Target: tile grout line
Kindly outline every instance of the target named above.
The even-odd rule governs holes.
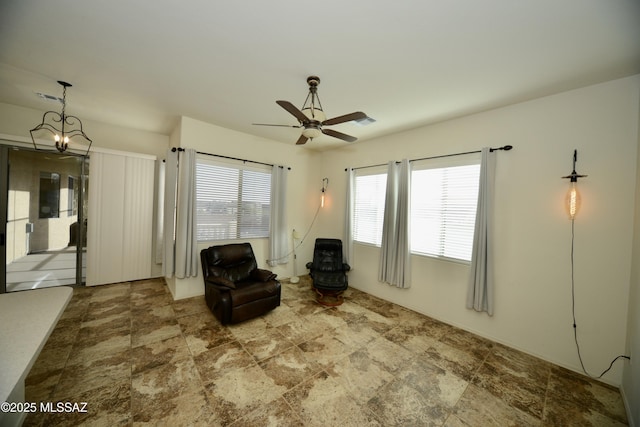
[[[282,399],[291,413],[295,414],[297,420],[305,421],[301,418],[300,411],[295,410],[293,404],[285,396],[285,394],[300,388],[306,383],[322,373],[328,377],[336,379],[331,373],[332,369],[341,361],[345,360],[357,352],[367,349],[377,338],[363,342],[359,340],[354,341],[353,346],[342,340],[334,337],[337,340],[347,347],[348,351],[326,365],[318,365],[321,367],[316,371],[311,373],[292,387],[277,395],[270,403]],[[185,326],[177,320],[182,317],[193,316],[200,314],[200,308],[196,309],[195,305],[180,305],[180,314],[173,308],[177,306],[173,300],[166,304],[171,308],[172,315],[171,318],[178,326],[181,338],[184,343],[189,359],[195,368],[195,372],[198,376],[199,389],[198,393],[204,393],[204,401],[208,408],[213,406],[206,391],[205,383],[199,366],[196,362],[194,351],[187,341],[187,336],[185,333]],[[78,317],[79,326],[72,335],[74,336],[70,342],[68,351],[66,351],[64,364],[60,370],[60,374],[49,392],[49,398],[52,399],[58,391],[64,378],[64,373],[68,371],[70,361],[74,352],[74,348],[79,350],[78,344],[78,340],[83,330],[82,325],[88,318],[91,311],[92,304],[91,299],[97,295],[95,288],[87,291],[86,302],[78,303],[78,306],[83,305]],[[129,379],[128,383],[130,392],[129,401],[128,419],[130,423],[134,423],[133,405],[134,401],[133,378],[134,361],[133,357],[134,325],[134,296],[132,283],[127,283],[128,287],[128,311],[129,321],[128,326],[129,338],[128,353]],[[525,413],[537,420],[539,424],[543,423],[547,415],[548,411],[552,411],[550,416],[558,416],[558,408],[555,408],[555,413],[549,407],[549,401],[551,397],[551,386],[554,375],[553,367],[556,365],[549,364],[546,368],[546,385],[544,395],[542,399],[542,411],[539,417],[525,411],[498,396],[494,395],[490,390],[483,387],[482,388],[502,403],[508,408]],[[489,345],[484,356],[473,370],[466,371],[470,373],[470,378],[454,404],[447,409],[447,413],[444,423],[451,418],[460,404],[464,396],[469,390],[475,379],[479,378],[481,370],[485,367],[492,356],[496,355],[497,347],[494,345]],[[388,338],[389,334],[394,331],[400,331],[401,327],[401,322],[405,314],[394,311],[393,316],[382,316],[389,320],[393,326],[388,329],[383,329],[381,324],[374,324],[379,326],[372,329],[378,337],[384,338],[390,342],[403,348],[411,353],[411,360],[417,360],[422,355],[409,347],[405,347],[400,341],[394,341]],[[258,360],[245,345],[244,342],[239,339],[225,326],[235,342],[242,348],[243,354],[248,355],[252,362],[251,366],[257,366],[266,374],[261,364],[262,363],[279,356],[293,348],[295,348],[307,357],[307,353],[299,345],[316,340],[318,337],[310,338],[300,343],[290,341],[292,345],[280,350],[276,353]],[[368,402],[377,396],[384,396],[384,391],[389,389],[395,381],[402,381],[399,377],[402,368],[398,368],[393,373],[392,377],[376,390],[375,394],[366,401]],[[450,342],[442,341],[446,334],[439,334],[435,340],[443,345],[448,346],[457,351],[465,351],[456,347],[466,343],[462,340],[467,334],[456,335]],[[235,424],[244,419],[249,420],[254,419],[249,416],[257,414],[270,405],[265,404],[261,404],[256,406],[253,410],[238,417],[231,422]],[[356,315],[358,311],[350,311],[352,312],[345,311],[343,315],[335,316],[343,322],[355,324],[360,324],[354,321]],[[378,414],[370,410],[366,403],[361,404],[359,400],[354,400],[352,396],[349,396],[352,401],[365,412],[374,419],[380,421]],[[313,320],[306,316],[315,316],[319,314],[330,316],[337,314],[324,309],[317,312],[309,313],[300,316],[308,321]],[[442,370],[463,380],[465,380],[450,368],[441,368],[432,361],[424,359],[426,362],[437,367]],[[371,303],[362,305],[352,300],[348,301],[361,308],[377,315],[381,315],[370,308],[365,307]],[[46,421],[54,421],[56,418],[46,413],[41,419],[40,425],[47,425]],[[165,337],[166,338],[158,338],[144,345],[150,345],[173,339]],[[117,387],[113,384],[114,387],[109,394],[113,396],[117,396],[122,388],[121,386]],[[97,305],[104,300],[109,300],[108,293],[98,295]],[[334,326],[329,330],[323,332],[320,336],[326,333],[330,336],[334,336],[338,328]],[[85,419],[84,422],[94,422],[100,420],[100,418],[93,418],[97,414],[93,414],[89,419]],[[269,323],[269,319],[265,319],[266,326],[277,330],[279,329]],[[614,415],[610,416],[605,413],[598,412],[597,413],[610,419],[615,420]],[[337,320],[326,318],[328,324],[335,325]],[[301,293],[301,295],[296,295],[290,301],[295,301],[305,296]],[[523,371],[516,365],[517,372],[522,372],[528,376],[527,372],[534,372],[529,370]],[[347,422],[355,418],[346,416],[342,421]],[[166,282],[162,281],[159,286],[166,290]],[[507,353],[498,352],[500,358],[506,357]],[[93,388],[82,393],[92,394]],[[545,377],[536,374],[534,378],[541,379]],[[518,363],[525,363],[524,360],[514,359]],[[210,350],[224,344],[219,344],[205,351]],[[417,313],[419,316],[428,318],[428,316]],[[521,365],[525,370],[527,366],[534,366],[532,365]],[[352,335],[346,334],[342,338],[347,338]],[[216,414],[212,411],[207,411],[207,414]],[[287,335],[278,330],[286,339]],[[468,343],[475,343],[475,341],[470,339]],[[408,309],[407,309],[407,313],[415,313]],[[200,322],[204,325],[205,321],[201,319]],[[286,319],[280,318],[275,322]],[[372,322],[379,321],[372,318]],[[450,360],[442,356],[445,361]],[[286,325],[288,323],[284,323],[278,326]],[[293,311],[294,307],[288,306]],[[101,316],[97,311],[96,316]],[[438,334],[433,333],[433,338]],[[483,339],[491,344],[496,344]],[[93,322],[95,316],[91,316]],[[92,323],[91,328],[96,327]],[[169,362],[162,362],[163,365]],[[511,350],[508,346],[506,350]],[[84,332],[93,332],[89,330]],[[476,336],[470,333],[474,338]],[[320,320],[324,320],[324,316]],[[348,391],[344,386],[344,390]],[[461,417],[460,420],[464,421]]]

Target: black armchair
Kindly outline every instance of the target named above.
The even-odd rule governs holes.
[[[270,271],[258,268],[252,248],[248,243],[214,246],[201,250],[201,259],[205,289],[205,299],[209,308],[222,324],[236,323],[259,316],[275,308],[280,305],[281,291],[281,285],[274,274]]]
[[[315,242],[313,261],[306,264],[307,270],[309,268],[314,290],[316,291],[318,303],[328,306],[336,306],[343,304],[343,293],[348,287],[348,281],[346,272],[350,270],[350,266],[343,261],[342,244],[341,240],[337,239],[318,238]]]

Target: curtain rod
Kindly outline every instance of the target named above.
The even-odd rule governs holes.
[[[239,161],[252,163],[259,164],[272,167],[275,165],[272,164],[256,161],[227,156],[197,151],[195,153],[199,154],[216,157]],[[180,147],[174,147],[170,150],[173,152],[178,151],[178,152],[186,150]],[[284,166],[277,165],[281,168],[284,168]],[[291,167],[287,167],[288,170],[291,170]]]
[[[472,151],[456,153],[435,156],[413,159],[409,160],[410,162],[433,159],[450,157],[469,154],[481,153],[481,150],[475,150],[477,151]],[[495,148],[490,148],[490,152],[501,150],[508,151],[514,147],[511,145],[504,145],[506,146]],[[369,168],[374,167],[384,166],[388,163],[379,164],[350,168],[353,170]],[[349,168],[346,168],[345,171],[349,171]]]

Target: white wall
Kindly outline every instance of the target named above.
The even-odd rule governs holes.
[[[200,152],[226,156],[291,167],[288,176],[287,209],[288,229],[307,230],[310,225],[320,199],[321,182],[319,160],[320,154],[294,145],[281,143],[234,131],[186,117],[183,117],[176,131],[171,136],[172,143],[185,148],[193,148]],[[174,278],[167,281],[175,299],[205,294],[200,264],[198,276],[184,279]],[[266,264],[269,248],[268,239],[252,239],[251,242],[259,267],[270,269],[281,278],[287,278],[293,275],[293,262],[269,268]],[[297,251],[297,274],[306,274],[305,263],[311,260],[316,229],[312,229],[309,235]],[[230,242],[218,241],[199,243],[199,250],[215,244],[222,244]],[[309,190],[317,188],[317,194]]]
[[[639,119],[638,144],[639,149],[637,161],[636,186],[635,223],[633,236],[632,265],[628,311],[627,336],[627,348],[625,354],[631,356],[631,361],[625,362],[624,367],[622,386],[621,391],[627,407],[630,427],[640,426],[640,309],[640,194],[640,121]]]
[[[115,126],[108,124],[82,119],[84,132],[93,140],[93,146],[115,150],[154,155],[159,157],[163,156],[167,149],[169,140],[168,136],[156,133]],[[44,111],[37,110],[0,103],[0,134],[13,135],[31,140],[29,130],[41,122]],[[81,114],[78,114],[82,120]]]
[[[625,345],[630,274],[638,141],[638,111],[640,79],[637,75],[376,139],[350,145],[345,148],[322,153],[322,175],[330,177],[332,202],[321,224],[320,235],[342,237],[344,224],[345,168],[385,163],[389,160],[409,159],[474,150],[487,146],[514,145],[513,151],[497,153],[495,235],[496,260],[495,313],[492,317],[465,308],[468,266],[419,256],[412,257],[412,288],[404,290],[377,283],[378,248],[355,244],[350,284],[354,287],[574,370],[580,370],[572,329],[570,259],[571,228],[562,206],[569,181],[559,178],[571,172],[573,150],[578,149],[577,172],[590,175],[579,181],[584,203],[575,223],[575,258],[576,312],[581,350],[588,372],[599,375],[616,355],[625,353]],[[621,381],[622,363],[617,363],[604,380],[619,385]]]
[[[323,176],[330,178],[326,207],[298,253],[297,274],[305,274],[304,264],[311,259],[314,239],[319,236],[342,238],[346,167],[383,163],[391,159],[413,158],[475,150],[483,146],[515,145],[512,151],[498,153],[496,185],[496,256],[496,309],[493,317],[465,309],[467,266],[420,257],[413,257],[413,287],[405,291],[377,283],[375,269],[367,268],[377,264],[378,249],[356,244],[350,285],[574,370],[579,370],[571,324],[570,254],[570,225],[561,206],[568,183],[559,177],[570,173],[573,148],[578,149],[578,172],[590,175],[579,182],[583,197],[583,208],[576,220],[576,311],[582,352],[588,372],[600,374],[617,354],[640,352],[639,343],[640,262],[632,263],[632,243],[636,259],[640,245],[640,207],[636,209],[634,236],[634,195],[640,199],[638,136],[640,79],[637,75],[360,143],[321,153],[244,134],[184,117],[171,137],[87,121],[85,130],[100,147],[164,156],[167,146],[180,146],[206,152],[291,166],[289,200],[289,227],[305,232],[316,211]],[[28,129],[40,120],[42,112],[0,103],[0,133],[28,137]],[[623,385],[627,398],[638,400],[638,364],[628,365],[622,382],[622,363],[618,362],[604,380],[610,383]],[[175,297],[182,298],[203,293],[202,277],[168,281]],[[267,257],[267,241],[251,241],[261,266]],[[292,275],[291,263],[274,269],[282,278]]]

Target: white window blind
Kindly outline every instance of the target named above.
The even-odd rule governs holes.
[[[480,164],[413,170],[412,175],[411,215],[411,252],[427,255],[469,261],[471,260],[478,192]]]
[[[270,212],[271,172],[268,167],[261,168],[257,166],[223,164],[207,159],[198,158],[197,163],[197,235],[198,241],[227,240],[234,239],[261,238],[269,237]]]
[[[480,168],[479,160],[468,159],[446,160],[447,161],[417,162],[412,165],[411,190],[411,253],[464,261],[471,261],[478,193]],[[353,237],[354,241],[381,246],[381,241],[387,176],[385,172],[356,175]]]
[[[359,242],[373,244],[379,246],[381,245],[387,174],[385,173],[365,175],[356,175],[355,180],[355,194],[354,215],[353,240]]]

